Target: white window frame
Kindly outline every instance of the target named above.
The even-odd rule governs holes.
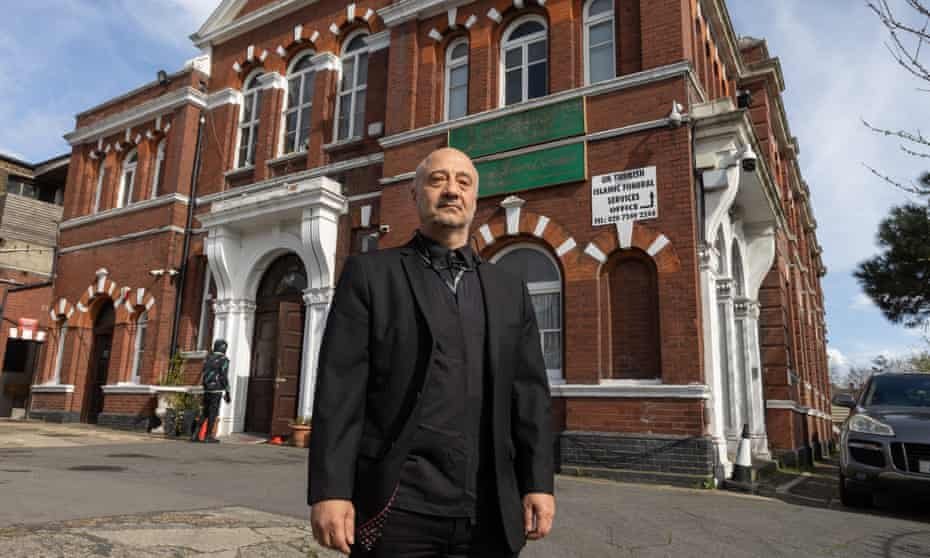
[[[101,160],[98,169],[95,192],[93,211],[94,215],[100,211],[100,205],[102,194],[103,182],[105,167],[105,161]]]
[[[134,189],[138,172],[138,149],[132,149],[125,157],[121,168],[120,183],[117,199],[117,209],[131,205],[133,202]],[[127,175],[131,174],[130,178],[127,182]]]
[[[198,329],[197,345],[196,346],[197,350],[211,350],[212,340],[204,339],[207,326],[207,311],[212,301],[212,296],[210,287],[213,280],[212,272],[208,264],[204,274],[203,291],[201,303],[201,310]]]
[[[310,108],[312,117],[313,96],[311,92],[310,102],[299,104],[293,107],[288,107],[290,91],[290,81],[294,79],[300,79],[299,94],[299,99],[303,99],[304,89],[307,85],[308,76],[316,73],[316,68],[312,66],[303,69],[296,73],[292,72],[298,63],[315,55],[315,51],[309,50],[300,52],[294,57],[288,67],[286,76],[287,86],[282,111],[281,130],[279,154],[292,154],[308,151],[309,145],[302,147],[298,146],[295,150],[289,152],[287,142],[287,116],[292,113],[297,113],[296,137],[299,141],[300,130],[302,126],[301,115],[304,108]]]
[[[548,329],[539,331],[541,347],[542,345],[544,332],[559,331],[561,353],[560,360],[563,367],[555,369],[547,369],[547,374],[550,384],[564,383],[565,336],[564,331],[564,310],[565,306],[564,291],[562,287],[563,277],[559,265],[549,252],[534,243],[516,243],[507,246],[494,255],[489,261],[496,263],[512,252],[521,249],[530,249],[544,255],[556,271],[560,279],[556,281],[527,282],[527,288],[531,297],[535,295],[558,294],[561,307],[559,315],[560,321],[558,330]]]
[[[356,140],[364,136],[365,132],[363,127],[361,136],[354,136],[357,97],[360,92],[365,91],[367,100],[367,94],[368,82],[367,77],[364,85],[359,86],[357,82],[359,63],[359,59],[363,54],[370,55],[368,47],[358,49],[346,54],[346,50],[357,37],[370,35],[366,30],[359,30],[350,34],[343,43],[341,47],[339,80],[337,84],[336,107],[333,135],[335,142]],[[345,108],[342,104],[342,98],[347,92],[350,96],[348,137],[339,138],[339,123],[342,112]],[[345,70],[346,61],[354,57],[353,72],[354,70],[353,82],[350,88],[344,91],[342,87],[342,74]],[[368,57],[365,64],[369,62]],[[363,111],[362,116],[366,117]]]
[[[58,343],[57,344],[55,366],[53,376],[49,383],[53,385],[59,385],[61,382],[61,373],[63,366],[63,361],[66,344],[66,340],[68,329],[68,325],[66,321],[62,320],[62,323],[59,329]]]
[[[162,138],[157,145],[156,150],[156,155],[154,165],[153,178],[151,188],[151,193],[150,198],[153,199],[159,195],[158,187],[161,176],[161,167],[165,158],[166,138]]]
[[[589,14],[590,7],[598,0],[588,0],[585,5],[583,14],[584,28],[584,73],[585,85],[591,85],[591,80],[590,31],[591,27],[601,24],[608,20],[611,21],[611,38],[610,43],[612,47],[611,51],[613,64],[611,78],[617,77],[616,40],[616,25],[614,21],[615,11],[612,1],[611,4],[611,10],[597,15],[592,18]]]
[[[444,92],[444,120],[454,119],[450,116],[451,84],[451,79],[452,71],[461,67],[465,66],[467,74],[469,71],[470,57],[469,42],[467,37],[462,37],[451,42],[446,49],[446,54]],[[452,55],[455,49],[463,43],[466,47],[466,54],[463,58],[453,59]],[[469,80],[466,78],[465,88],[466,92],[466,110],[464,115],[456,116],[455,119],[468,115],[468,90]]]
[[[257,146],[256,136],[259,130],[260,122],[260,105],[262,85],[256,79],[263,73],[261,69],[257,69],[248,75],[243,82],[242,101],[240,108],[239,123],[237,129],[237,139],[235,149],[235,169],[248,168],[254,166],[254,150]],[[247,149],[245,164],[240,158],[240,151],[243,133],[245,129],[250,129],[250,144]],[[244,121],[245,110],[247,103],[251,103],[251,121]],[[251,88],[247,88],[254,80],[255,82]],[[253,161],[248,162],[249,158]]]
[[[136,321],[134,340],[132,374],[129,382],[135,384],[140,384],[140,377],[139,373],[144,349],[144,338],[148,325],[148,312],[143,309]]]
[[[533,14],[519,18],[512,23],[502,37],[499,54],[499,103],[500,107],[511,106],[506,104],[506,51],[515,47],[520,47],[522,51],[521,73],[522,77],[522,89],[521,100],[511,104],[515,105],[529,101],[528,95],[529,66],[527,62],[528,46],[542,39],[547,43],[546,63],[547,69],[546,75],[547,81],[545,98],[549,93],[549,84],[551,69],[549,54],[549,32],[548,23],[545,18],[539,15]],[[544,30],[515,40],[510,40],[510,35],[523,24],[534,20],[542,25]]]

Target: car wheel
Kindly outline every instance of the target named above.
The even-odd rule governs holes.
[[[864,508],[871,507],[872,503],[872,495],[869,493],[860,489],[854,489],[849,487],[845,475],[840,474],[839,479],[840,499],[843,506],[854,508]]]

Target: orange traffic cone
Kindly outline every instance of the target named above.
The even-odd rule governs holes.
[[[197,439],[202,442],[206,439],[207,433],[207,420],[203,420],[198,433]]]

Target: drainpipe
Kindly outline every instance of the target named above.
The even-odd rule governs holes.
[[[179,323],[182,310],[184,289],[186,280],[192,233],[192,228],[197,192],[197,183],[201,162],[201,155],[202,137],[205,120],[205,113],[201,109],[198,120],[198,129],[195,150],[195,158],[191,175],[190,186],[190,196],[188,214],[184,234],[184,239],[181,262],[176,286],[177,290],[171,336],[170,353],[171,359],[176,355],[178,347]]]

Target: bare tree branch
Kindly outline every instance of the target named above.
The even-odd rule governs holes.
[[[909,184],[904,184],[878,171],[872,167],[863,163],[863,166],[871,172],[871,173],[885,182],[907,193],[919,196],[930,196],[930,187],[923,187],[913,183]]]

